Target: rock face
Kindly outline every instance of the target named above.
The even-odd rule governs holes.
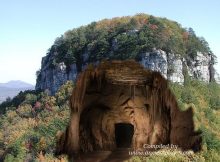
[[[140,149],[145,151],[145,145],[160,145],[171,144],[176,145],[183,150],[187,150],[191,149],[197,152],[201,147],[201,137],[198,132],[194,132],[193,113],[191,108],[185,111],[180,111],[175,98],[168,87],[167,81],[160,73],[144,69],[141,65],[134,61],[116,61],[112,62],[106,62],[102,63],[95,68],[91,66],[83,72],[78,78],[70,101],[71,105],[71,119],[65,133],[62,134],[57,145],[57,154],[65,153],[71,156],[79,152],[87,152],[107,150],[111,151],[120,148],[130,148],[136,150]]]
[[[36,85],[36,89],[44,90],[48,90],[50,94],[55,94],[55,93],[62,84],[63,84],[68,80],[76,80],[77,72],[76,64],[73,64],[68,67],[68,69],[67,70],[67,66],[62,62],[58,64],[53,67],[50,66],[48,61],[49,57],[50,56],[46,56],[42,58],[41,71],[38,77],[38,79]]]
[[[167,73],[168,80],[173,81],[171,82],[176,82],[182,84],[184,83],[183,66],[183,63],[181,58],[177,56],[176,56],[173,54],[168,54],[168,68],[169,66]]]
[[[164,77],[173,82],[176,82],[180,84],[184,84],[184,67],[186,68],[189,75],[194,78],[207,82],[213,79],[212,78],[211,74],[214,73],[213,70],[210,70],[212,65],[211,62],[211,56],[198,52],[194,59],[189,58],[185,59],[176,54],[168,53],[162,50],[153,49],[151,52],[146,52],[141,54],[141,60],[138,62],[141,64],[147,69],[160,72]],[[72,64],[67,67],[64,62],[55,65],[51,65],[51,61],[56,53],[43,57],[41,66],[41,70],[37,80],[36,87],[37,90],[49,90],[50,94],[54,94],[62,84],[69,80],[73,80],[75,81],[79,71],[84,70],[87,66],[89,64],[88,59],[88,52],[83,52],[83,61],[80,69],[75,65],[77,64]],[[100,62],[92,63],[96,65]]]
[[[188,65],[188,71],[191,77],[195,77],[194,78],[202,80],[206,82],[209,82],[211,78],[210,77],[210,72],[209,68],[210,70],[211,60],[211,56],[209,55],[205,55],[199,52],[197,52],[197,57],[196,55],[195,60],[191,61]]]
[[[155,50],[154,48],[153,52],[146,52],[146,53],[142,55],[142,58],[140,62],[146,69],[152,69],[150,70],[161,72],[162,75],[169,80],[173,82],[177,82],[181,84],[184,82],[183,68],[182,61],[181,59],[177,57],[173,54],[167,53],[161,50]]]
[[[167,74],[168,66],[167,56],[165,52],[161,50],[155,50],[154,48],[153,52],[147,52],[143,54],[140,62],[146,69],[150,69],[154,71],[158,71],[162,73],[163,76],[167,78]]]

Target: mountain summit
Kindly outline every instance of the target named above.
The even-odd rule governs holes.
[[[207,83],[215,80],[215,72],[214,65],[216,61],[216,57],[211,50],[206,40],[202,37],[198,37],[192,28],[183,28],[179,23],[167,19],[144,14],[139,14],[134,16],[120,17],[110,19],[106,19],[73,29],[66,32],[60,37],[56,39],[54,43],[48,51],[47,55],[42,58],[41,68],[37,73],[36,90],[43,90],[48,89],[54,95],[58,88],[68,80],[76,80],[77,75],[85,69],[90,64],[96,65],[105,60],[124,60],[131,59],[135,60],[141,64],[147,69],[161,72],[163,76],[170,81],[182,84],[184,83],[185,79],[190,78],[198,79]]]

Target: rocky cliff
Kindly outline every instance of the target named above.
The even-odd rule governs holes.
[[[187,73],[191,78],[195,78],[205,82],[210,82],[213,78],[213,72],[216,78],[218,74],[215,73],[214,68],[212,68],[213,64],[211,60],[211,56],[198,52],[194,60],[188,58],[188,60],[179,56],[175,54],[170,53],[166,53],[165,51],[159,49],[159,50],[154,49],[150,52],[142,53],[139,63],[143,65],[146,69],[150,69],[152,70],[161,72],[164,77],[173,82],[176,82],[182,84],[184,83],[184,79],[186,74],[184,74],[184,67]],[[71,64],[67,69],[67,65],[63,62],[60,63],[55,66],[51,67],[47,60],[51,60],[52,55],[49,55],[42,58],[41,71],[39,75],[37,80],[36,89],[47,90],[53,95],[63,83],[64,84],[67,80],[71,80],[75,81],[77,76],[79,72],[78,72],[76,64]],[[84,64],[82,64],[82,69],[85,69],[87,65],[87,53],[84,53],[83,56]]]
[[[91,63],[96,65],[104,59],[111,60],[117,60],[134,59],[145,67],[152,70],[161,72],[164,77],[173,82],[183,84],[186,77],[198,79],[205,82],[209,82],[218,78],[213,67],[215,60],[215,56],[211,51],[206,41],[202,38],[197,37],[191,27],[187,30],[181,27],[178,23],[162,18],[158,18],[147,15],[138,15],[131,17],[119,18],[92,23],[87,26],[84,26],[67,32],[62,36],[56,40],[49,50],[48,54],[42,58],[41,69],[37,73],[37,77],[36,90],[48,90],[52,95],[56,92],[60,86],[68,80],[76,80],[77,75]]]
[[[181,84],[185,83],[184,82],[185,75],[184,71],[184,67],[186,69],[186,73],[192,78],[198,79],[205,82],[209,82],[214,79],[215,71],[213,67],[212,59],[211,55],[204,54],[198,51],[194,60],[187,58],[187,59],[171,53],[166,53],[165,51],[161,50],[155,50],[152,52],[148,52],[144,53],[142,58],[140,62],[145,68],[148,68],[152,70],[159,71],[163,74],[164,77],[173,82],[177,82]]]
[[[76,68],[76,64],[74,64],[70,65],[70,67],[67,71],[67,67],[64,62],[62,62],[53,67],[51,67],[47,61],[49,58],[50,60],[49,56],[46,56],[42,58],[41,69],[40,73],[38,75],[36,86],[35,90],[48,90],[50,94],[54,94],[58,89],[60,86],[64,84],[67,80],[71,80],[75,81],[76,77],[78,73]]]

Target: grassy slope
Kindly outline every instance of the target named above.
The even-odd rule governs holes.
[[[0,120],[0,155],[4,156],[5,161],[25,161],[23,160],[42,161],[67,161],[66,157],[58,159],[53,156],[53,152],[55,148],[55,137],[58,131],[64,129],[68,121],[69,113],[68,103],[67,99],[72,89],[72,83],[70,82],[61,87],[57,94],[54,96],[49,96],[44,93],[34,94],[35,95],[25,94],[25,99],[21,101],[20,105],[16,109],[11,106],[4,115],[1,115]],[[192,106],[195,113],[194,118],[196,129],[199,129],[203,131],[203,150],[199,153],[193,154],[195,153],[190,152],[186,155],[177,150],[161,150],[159,155],[152,155],[147,157],[141,156],[135,156],[129,160],[130,162],[137,161],[163,161],[167,162],[172,161],[220,161],[220,156],[218,153],[220,150],[220,120],[218,117],[220,114],[220,106],[219,102],[220,94],[220,86],[213,83],[207,85],[201,82],[195,81],[190,81],[184,86],[176,84],[170,84],[170,85],[178,100],[181,109],[185,109],[190,106]]]

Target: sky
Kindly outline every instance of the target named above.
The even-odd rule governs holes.
[[[40,69],[41,63],[41,58],[46,55],[47,51],[53,43],[56,38],[60,36],[65,32],[70,29],[76,28],[83,25],[86,25],[94,21],[98,21],[105,18],[110,18],[124,16],[131,16],[140,13],[144,13],[156,16],[163,17],[176,21],[184,27],[192,27],[198,36],[203,36],[208,42],[212,51],[218,58],[218,62],[220,62],[220,31],[220,0],[186,0],[182,1],[172,0],[103,0],[51,0],[39,0],[35,1],[25,0],[0,0],[0,84],[12,80],[21,80],[30,83],[34,85],[36,82],[36,71]],[[215,68],[220,73],[220,64],[216,64]]]

